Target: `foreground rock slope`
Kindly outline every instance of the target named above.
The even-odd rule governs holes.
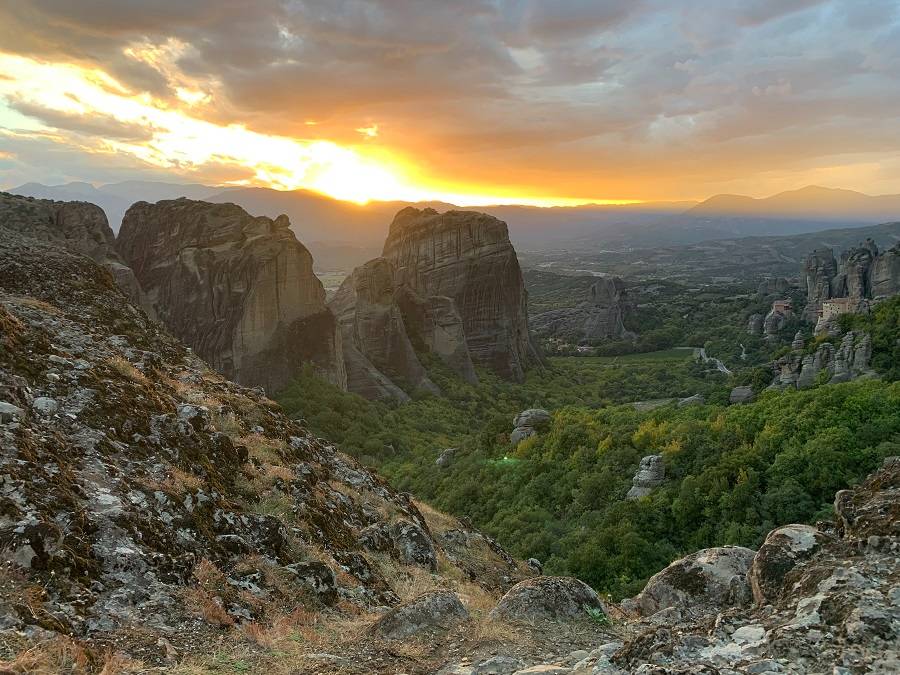
[[[340,337],[333,316],[325,305],[325,290],[313,273],[311,253],[295,238],[286,215],[275,219],[251,216],[235,204],[216,204],[182,199],[154,203],[138,202],[124,216],[116,247],[134,271],[163,324],[224,376],[246,385],[260,385],[272,393],[284,387],[307,364],[339,387],[346,388]]]
[[[59,660],[78,651],[61,636],[77,637],[88,660],[116,649],[150,664],[202,657],[225,630],[247,637],[284,625],[296,630],[331,619],[372,623],[371,612],[413,597],[424,586],[453,588],[470,578],[469,596],[496,597],[528,574],[492,541],[448,517],[432,514],[427,519],[412,501],[292,421],[258,391],[225,380],[124,297],[108,272],[90,259],[0,226],[0,548],[4,563],[0,568],[0,630],[7,645],[21,645],[23,656],[12,664],[13,672],[30,672],[27,657],[41,644],[70,645],[45,657]],[[397,672],[391,654],[371,647],[369,671]],[[322,672],[320,663],[307,672]]]

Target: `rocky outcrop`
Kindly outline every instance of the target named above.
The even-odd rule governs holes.
[[[424,390],[433,393],[440,392],[429,378],[411,343],[397,295],[402,292],[397,286],[393,265],[385,258],[377,258],[357,268],[344,281],[328,305],[335,316],[340,327],[346,364],[348,389],[369,399],[394,398],[403,401],[410,399],[406,391]]]
[[[741,547],[726,546],[703,550],[674,562],[650,579],[643,590],[633,601],[640,614],[647,616],[671,607],[692,612],[713,611],[740,603],[749,598],[749,589],[747,577],[754,555],[754,551]]]
[[[445,630],[467,619],[469,614],[456,594],[449,591],[432,591],[390,610],[376,622],[373,628],[376,633],[388,639],[401,639],[432,632]]]
[[[283,388],[307,364],[341,388],[347,387],[339,333],[332,313],[326,307],[323,287],[312,271],[312,256],[293,234],[286,215],[275,219],[251,216],[235,204],[214,204],[183,199],[155,203],[137,202],[125,214],[117,243],[118,250],[134,271],[162,323],[223,375],[245,385],[260,385],[273,392]]]
[[[606,616],[606,608],[596,592],[580,580],[570,577],[557,577],[541,576],[522,581],[509,590],[500,600],[490,614],[492,618],[510,621],[533,621],[586,620],[595,616]]]
[[[652,493],[654,490],[665,482],[665,469],[662,455],[651,455],[643,457],[638,470],[633,478],[633,484],[626,495],[626,499],[631,500],[639,499]]]
[[[896,554],[900,544],[900,458],[892,457],[860,486],[837,493],[835,500],[835,523],[824,522],[818,526],[790,525],[771,532],[757,554],[743,552],[734,571],[739,584],[749,555],[752,559],[748,575],[755,601],[750,603],[732,601],[731,584],[717,583],[716,602],[710,602],[695,590],[674,598],[682,608],[668,610],[663,621],[651,617],[632,623],[622,645],[614,652],[591,661],[594,671],[619,675],[632,672],[675,673],[697,672],[744,673],[816,673],[831,672],[888,673],[900,670],[900,608],[896,600],[900,560]],[[653,603],[646,609],[651,612],[669,601]],[[689,579],[688,586],[697,590],[700,586]],[[652,579],[642,595],[657,584]]]
[[[732,389],[729,398],[729,402],[732,404],[743,404],[752,402],[755,398],[755,394],[751,386],[737,386]]]
[[[416,552],[435,549],[425,520],[411,500],[289,418],[259,391],[227,382],[158,324],[133,307],[100,266],[88,258],[0,227],[0,513],[3,589],[0,595],[0,629],[15,651],[58,641],[74,649],[66,636],[113,645],[156,670],[172,670],[170,660],[213,651],[221,641],[278,623],[366,615],[397,604],[409,567],[398,559],[404,546],[412,563],[434,569],[432,560]],[[431,582],[452,588],[473,569],[495,570],[478,576],[478,584],[495,597],[526,576],[495,543],[472,554],[462,545],[441,566],[446,576],[421,572]],[[387,556],[371,552],[364,543],[371,532],[385,533]],[[328,672],[339,659],[325,654],[311,672]],[[70,672],[74,667],[37,664],[45,672]],[[464,529],[462,523],[438,514],[444,527]],[[83,671],[99,672],[103,654],[91,651],[96,666]],[[13,670],[32,673],[32,661],[22,661]],[[397,672],[403,668],[391,660],[379,672]],[[455,603],[442,616],[462,614]],[[285,614],[301,606],[303,616]]]
[[[382,255],[394,265],[398,284],[409,291],[412,307],[425,308],[403,313],[409,328],[419,336],[426,347],[434,351],[465,377],[471,376],[466,367],[455,322],[456,315],[461,321],[461,331],[471,362],[509,380],[522,381],[528,364],[541,358],[529,338],[524,282],[516,254],[509,240],[506,224],[492,216],[475,212],[451,211],[441,214],[432,209],[418,209],[407,207],[397,213],[390,227]],[[440,303],[428,298],[445,298]]]
[[[840,344],[836,347],[831,342],[823,342],[812,353],[804,353],[804,343],[800,334],[793,340],[791,353],[780,358],[774,363],[775,377],[768,389],[782,389],[790,387],[801,389],[809,388],[822,383],[836,384],[864,377],[875,377],[876,373],[869,368],[872,352],[871,337],[866,333],[857,336],[851,331],[842,336]]]
[[[594,342],[607,339],[632,339],[636,336],[623,325],[629,313],[633,311],[633,305],[630,301],[623,281],[618,277],[602,277],[590,287],[588,300],[573,308],[562,308],[541,313],[532,319],[532,327],[538,335],[563,337],[578,342]]]
[[[751,335],[758,335],[763,332],[764,322],[764,316],[758,313],[754,313],[749,317],[747,331]]]
[[[53,243],[90,258],[109,271],[129,300],[137,306],[144,306],[144,300],[140,285],[134,274],[116,250],[114,234],[108,223],[105,213],[99,206],[86,202],[69,202],[34,199],[0,192],[0,224],[8,230],[20,233],[30,238]]]
[[[523,411],[517,414],[513,421],[513,430],[510,435],[510,441],[514,445],[527,438],[536,434],[538,430],[548,425],[552,418],[550,413],[543,409],[536,408]]]
[[[771,295],[785,295],[791,288],[791,284],[785,277],[770,277],[762,280],[759,285],[757,291],[758,295],[765,297]]]
[[[845,299],[846,311],[860,311],[865,309],[870,301],[893,296],[900,292],[900,245],[896,245],[891,249],[881,252],[872,238],[842,253],[838,264],[832,251],[814,251],[806,260],[804,266],[808,302],[804,317],[813,323],[819,319],[825,302],[832,299]]]

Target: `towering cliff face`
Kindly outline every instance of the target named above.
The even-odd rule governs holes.
[[[216,204],[181,199],[150,204],[139,201],[125,214],[117,245],[124,259],[129,263],[160,317],[169,329],[224,375],[243,384],[264,386],[269,392],[283,388],[306,363],[339,386],[347,387],[340,340],[333,315],[325,305],[324,289],[313,273],[311,253],[295,238],[286,215],[275,219],[251,216],[235,204]]]
[[[839,265],[831,251],[814,251],[805,261],[804,272],[806,277],[808,302],[806,310],[806,319],[815,322],[824,301],[836,298],[847,298],[851,306],[863,308],[869,300],[889,297],[900,293],[900,244],[881,253],[872,238],[863,243],[842,253]]]
[[[440,214],[432,209],[419,210],[408,206],[396,215],[390,227],[383,254],[395,267],[398,284],[420,298],[444,297],[442,302],[426,301],[428,309],[422,309],[422,315],[430,319],[423,328],[422,337],[432,346],[449,337],[442,324],[452,325],[457,314],[461,320],[467,349],[474,364],[488,368],[504,378],[522,381],[527,363],[534,358],[539,358],[529,339],[525,287],[516,254],[509,240],[506,224],[490,215],[473,212],[450,211]]]
[[[393,265],[385,258],[378,258],[359,267],[344,281],[329,305],[340,325],[347,373],[348,389],[367,398],[395,398],[405,402],[409,397],[399,385],[409,390],[422,389],[438,393],[437,387],[431,382],[412,345],[398,300],[398,292]]]
[[[635,335],[625,328],[624,321],[633,306],[628,297],[624,282],[618,277],[604,277],[599,279],[590,287],[588,299],[574,308],[565,308],[547,311],[535,316],[531,324],[539,335],[561,337],[578,341],[593,341],[607,339],[631,339]]]
[[[143,300],[140,286],[133,272],[124,262],[115,248],[115,239],[104,212],[99,206],[86,202],[69,202],[35,199],[0,192],[0,223],[8,229],[38,240],[53,243],[73,252],[85,255],[101,265],[111,273],[122,290],[134,304],[141,305]]]

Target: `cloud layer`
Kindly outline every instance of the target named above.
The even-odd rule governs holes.
[[[4,51],[36,60],[100,71],[125,90],[119,93],[214,126],[243,125],[255,133],[308,141],[324,140],[365,153],[381,151],[401,159],[417,183],[441,190],[579,198],[655,199],[700,197],[724,189],[759,194],[819,181],[877,192],[900,191],[900,14],[895,0],[720,0],[716,2],[644,0],[458,0],[454,2],[415,0],[160,0],[151,4],[94,0],[0,0],[0,44]],[[5,126],[24,116],[45,126],[35,143],[46,143],[46,128],[70,133],[73,147],[86,149],[111,140],[138,146],[154,136],[151,126],[96,110],[59,110],[7,90]],[[41,177],[29,159],[28,140],[18,133],[15,156],[0,163],[0,183],[19,176]],[[190,167],[194,179],[204,177],[202,164]]]

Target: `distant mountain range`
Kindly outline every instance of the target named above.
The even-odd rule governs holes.
[[[841,226],[856,227],[900,219],[900,195],[871,196],[848,190],[812,186],[759,199],[737,195],[718,195],[701,202],[653,202],[625,205],[591,205],[543,208],[517,205],[460,207],[438,201],[412,204],[420,208],[428,206],[441,211],[452,209],[485,211],[507,222],[514,245],[520,250],[544,250],[554,248],[583,248],[620,250],[677,245],[750,236],[793,235]],[[265,188],[243,188],[144,181],[128,181],[96,186],[81,181],[53,187],[31,182],[10,191],[16,194],[49,199],[90,201],[104,208],[114,230],[118,230],[123,214],[134,201],[155,201],[185,197],[221,203],[234,202],[252,214],[273,217],[286,213],[299,239],[311,249],[319,269],[347,269],[378,255],[394,213],[410,203],[396,201],[376,202],[360,205],[333,199],[307,190],[281,191]]]

